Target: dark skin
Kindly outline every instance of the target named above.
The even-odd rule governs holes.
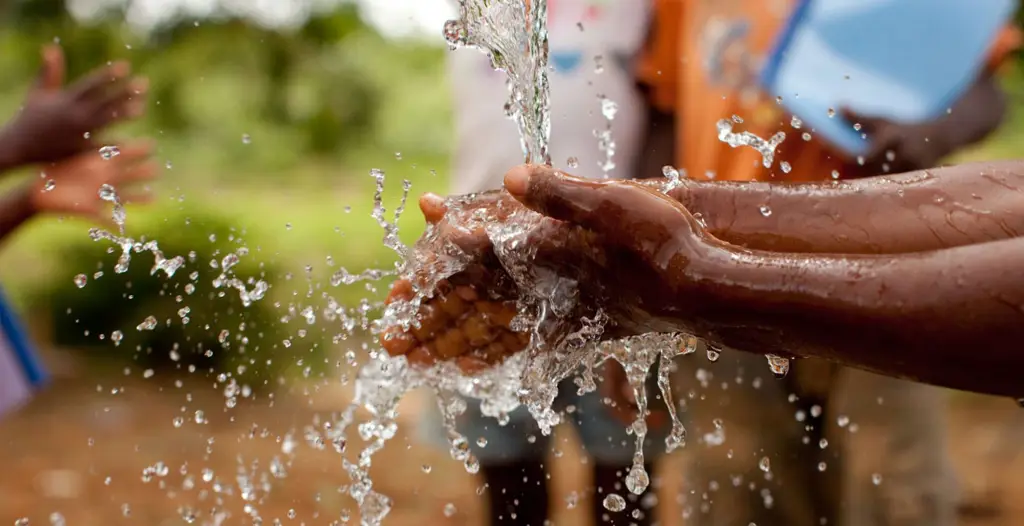
[[[1007,112],[1006,97],[994,76],[987,72],[976,80],[946,113],[935,119],[918,123],[899,123],[869,115],[860,115],[848,110],[843,110],[843,115],[849,122],[859,124],[860,130],[871,140],[869,149],[863,156],[863,165],[852,159],[850,169],[842,171],[844,177],[867,174],[901,173],[935,167],[946,156],[966,146],[979,142],[1000,126]]]
[[[0,172],[31,164],[50,164],[88,150],[97,151],[101,145],[95,141],[97,133],[114,123],[141,116],[145,108],[145,95],[149,84],[143,79],[130,77],[130,66],[124,62],[116,62],[93,71],[70,86],[65,86],[66,70],[63,53],[58,46],[47,46],[43,51],[43,64],[39,75],[19,113],[0,132]]]
[[[551,217],[550,252],[539,252],[536,263],[579,278],[591,291],[582,303],[603,307],[615,323],[609,336],[656,331],[686,331],[722,346],[750,352],[819,357],[876,372],[964,390],[1019,397],[1024,393],[1018,374],[1022,356],[1013,349],[1024,333],[1024,292],[1015,271],[1024,260],[1024,239],[1018,237],[1024,214],[1024,163],[1011,162],[956,166],[924,173],[838,184],[762,185],[687,183],[669,197],[639,182],[589,182],[556,173],[545,167],[516,168],[505,177],[509,198],[499,206],[513,207],[517,203]],[[432,196],[420,203],[430,221],[444,228],[455,229],[445,223],[443,206]],[[483,273],[455,275],[452,281],[490,291],[492,281],[476,281]],[[485,367],[489,358],[468,345],[457,359]],[[773,213],[766,218],[759,209],[769,197]],[[401,354],[402,348],[386,340],[388,351]],[[704,215],[705,226],[691,213]],[[843,229],[859,235],[844,236]]]

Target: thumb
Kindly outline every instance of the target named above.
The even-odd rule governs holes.
[[[64,82],[66,68],[64,55],[62,49],[57,45],[48,45],[43,48],[42,53],[42,66],[36,82],[36,90],[51,91],[58,90],[63,86]]]
[[[528,208],[552,218],[576,224],[602,235],[610,242],[640,252],[658,251],[669,243],[683,241],[699,230],[697,222],[681,204],[661,192],[630,181],[617,181],[599,182],[586,180],[558,172],[547,166],[526,165],[514,168],[507,173],[504,180],[506,190]]]

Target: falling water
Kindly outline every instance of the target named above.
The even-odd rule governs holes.
[[[549,106],[547,0],[459,0],[459,17],[445,23],[444,37],[452,48],[466,46],[481,50],[488,55],[495,70],[505,71],[511,99],[506,105],[506,113],[518,123],[526,163],[551,164],[548,146],[551,126]]]

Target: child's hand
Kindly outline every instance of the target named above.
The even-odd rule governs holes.
[[[143,142],[129,144],[120,149],[120,154],[107,160],[95,152],[86,152],[46,168],[40,178],[35,180],[30,194],[33,210],[37,213],[64,214],[76,215],[108,222],[110,217],[104,213],[105,203],[99,198],[99,188],[107,183],[116,189],[122,203],[139,203],[148,201],[150,196],[148,187],[138,188],[139,183],[150,181],[158,175],[157,167],[150,160],[152,149],[150,144]]]
[[[97,150],[96,135],[104,128],[115,123],[140,116],[144,113],[148,83],[143,79],[129,78],[130,66],[122,61],[98,69],[65,89],[64,84],[66,70],[63,53],[58,46],[47,46],[43,51],[43,64],[41,73],[19,113],[4,129],[0,137],[0,160],[6,169],[29,164],[49,164],[87,150]]]

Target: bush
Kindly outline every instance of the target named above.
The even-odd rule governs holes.
[[[147,252],[133,253],[126,273],[114,272],[120,248],[108,241],[74,243],[62,249],[63,272],[42,292],[34,304],[47,306],[53,322],[53,342],[59,345],[87,351],[91,359],[129,360],[146,369],[162,372],[177,370],[233,378],[254,388],[275,385],[279,377],[302,356],[305,364],[323,363],[313,355],[322,349],[313,332],[293,345],[286,327],[280,323],[270,298],[253,301],[246,307],[240,293],[230,286],[214,287],[226,256],[247,250],[235,229],[223,218],[196,214],[166,219],[152,236],[167,259],[182,256],[186,263],[169,278],[162,270],[151,274],[155,256]],[[256,261],[257,254],[242,255],[227,275],[237,277],[251,292],[260,280],[272,283],[282,272]],[[76,286],[80,273],[88,277],[86,286]]]

